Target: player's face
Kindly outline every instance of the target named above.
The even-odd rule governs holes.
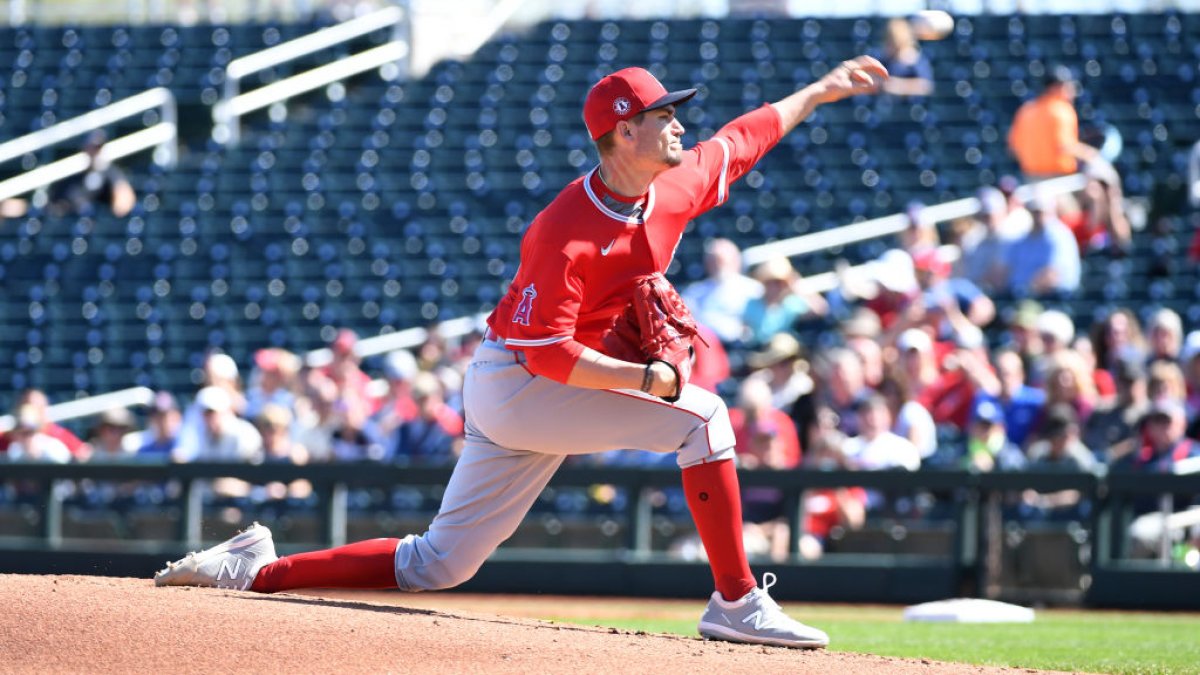
[[[638,135],[638,156],[671,167],[679,165],[682,161],[683,154],[682,139],[684,128],[675,115],[676,110],[673,105],[645,113]]]

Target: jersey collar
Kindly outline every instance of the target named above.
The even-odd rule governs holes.
[[[590,171],[584,178],[583,183],[584,189],[588,197],[596,208],[604,215],[612,219],[626,224],[638,221],[638,219],[615,212],[605,205],[599,194],[611,195],[615,200],[628,201],[630,199],[609,191],[601,180],[598,174],[599,165]],[[655,189],[652,182],[644,198],[645,204],[640,219],[642,223],[649,219],[655,202]]]

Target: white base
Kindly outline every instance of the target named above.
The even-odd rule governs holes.
[[[964,598],[925,603],[908,607],[904,611],[904,621],[972,623],[1033,623],[1035,616],[1034,610],[1016,605],[990,600]]]

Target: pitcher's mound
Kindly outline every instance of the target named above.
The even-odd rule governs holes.
[[[62,673],[172,672],[305,673],[325,672],[486,673],[576,672],[731,673],[1002,673],[1001,669],[821,651],[805,651],[702,641],[694,638],[562,625],[529,619],[415,608],[365,601],[282,594],[270,596],[208,589],[154,588],[150,580],[95,577],[0,575],[0,671]]]

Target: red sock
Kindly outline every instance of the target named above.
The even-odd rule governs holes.
[[[300,588],[360,588],[377,589],[397,587],[394,556],[399,540],[394,538],[379,538],[362,541],[336,548],[287,556],[263,567],[257,575],[251,587],[252,591],[267,593]]]
[[[757,586],[744,551],[740,494],[735,465],[731,459],[713,463],[696,465],[681,470],[685,496],[709,560],[717,589],[726,600],[734,601],[741,598]]]

